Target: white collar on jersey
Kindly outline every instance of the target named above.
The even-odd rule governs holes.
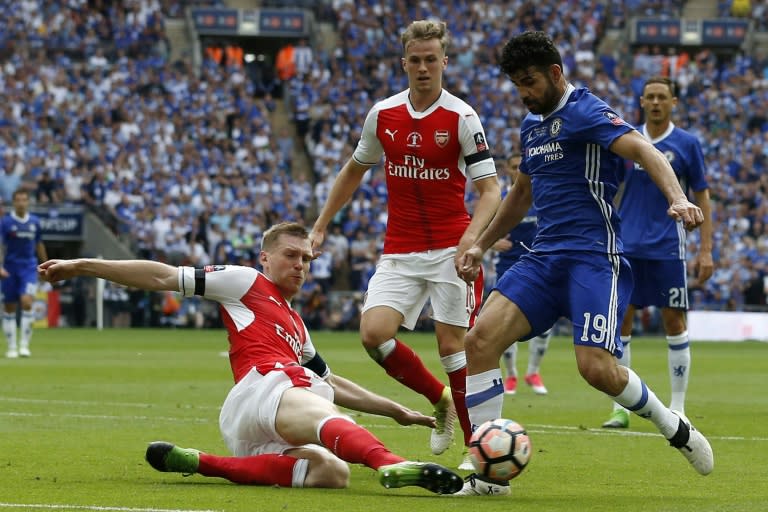
[[[675,127],[674,123],[670,121],[668,126],[666,130],[658,137],[653,140],[647,131],[647,123],[642,125],[642,132],[643,136],[654,144],[662,141],[671,134]]]
[[[24,217],[20,217],[15,214],[16,213],[12,211],[11,213],[10,211],[10,216],[15,220],[19,222],[26,222],[28,221],[30,216],[29,211]]]
[[[563,95],[554,110],[545,116],[541,114],[540,121],[543,121],[554,114],[565,106],[571,94],[575,91],[575,87],[570,83],[568,83],[565,91]]]
[[[407,105],[409,112],[412,116],[419,116],[431,111],[439,102],[443,95],[445,89],[441,89],[440,93],[434,102],[422,110],[416,110],[411,101],[410,93],[410,89],[407,90]]]

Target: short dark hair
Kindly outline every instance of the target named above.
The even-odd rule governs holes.
[[[527,31],[511,38],[504,46],[499,60],[499,67],[506,75],[511,75],[519,71],[523,71],[533,67],[540,69],[556,64],[563,68],[562,59],[559,51],[552,41],[543,31]]]
[[[29,191],[25,189],[16,189],[12,194],[12,199],[14,199],[19,195],[24,195],[29,197]]]
[[[673,98],[677,96],[677,87],[674,81],[667,77],[657,75],[650,78],[646,81],[643,87],[643,95],[646,87],[651,84],[661,84],[667,86]]]
[[[306,228],[301,224],[294,222],[283,222],[272,226],[264,232],[261,245],[263,251],[268,251],[272,249],[281,235],[293,236],[306,239],[310,236]]]

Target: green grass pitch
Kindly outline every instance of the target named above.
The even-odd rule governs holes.
[[[165,440],[219,454],[227,453],[218,433],[218,409],[232,383],[227,359],[219,354],[228,348],[223,331],[36,329],[30,359],[0,360],[0,510],[174,511],[383,511],[418,510],[422,512],[481,510],[554,512],[768,511],[768,343],[694,343],[687,412],[698,428],[710,438],[716,459],[714,474],[702,478],[643,420],[633,416],[629,431],[605,431],[598,427],[610,411],[609,399],[588,387],[577,374],[570,339],[554,338],[541,368],[550,395],[537,397],[523,384],[515,397],[505,397],[504,415],[527,426],[535,450],[530,465],[513,484],[513,496],[462,498],[436,496],[418,488],[382,489],[370,468],[354,466],[348,490],[295,489],[239,486],[223,480],[156,472],[142,459],[147,442]],[[334,371],[419,410],[430,411],[425,400],[391,380],[364,352],[355,333],[316,332],[312,339]],[[421,427],[401,427],[387,418],[355,414],[355,419],[378,435],[393,451],[410,458],[457,465],[463,451],[458,443],[442,456],[432,457],[428,447],[429,431]],[[669,398],[665,343],[660,338],[633,338],[633,366],[664,402]],[[430,335],[407,333],[402,338],[417,349],[429,366],[441,375],[434,340]],[[519,371],[525,371],[527,345],[519,351]]]

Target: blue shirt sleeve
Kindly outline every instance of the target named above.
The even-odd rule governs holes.
[[[596,143],[605,149],[609,149],[610,145],[619,137],[635,129],[624,120],[604,102],[589,92],[580,102],[578,111],[580,115],[578,121],[584,142],[589,143]]]

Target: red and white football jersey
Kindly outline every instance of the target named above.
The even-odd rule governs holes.
[[[496,172],[482,125],[476,112],[463,101],[444,90],[437,101],[423,112],[417,112],[412,108],[408,95],[409,91],[405,90],[374,105],[367,115],[359,142],[353,156],[358,163],[370,166],[377,164],[383,154],[388,194],[388,219],[383,252],[389,254],[419,252],[456,246],[471,220],[465,206],[465,190],[468,178],[474,181],[495,176]]]
[[[300,316],[283,297],[280,291],[263,273],[249,267],[227,265],[223,266],[207,266],[202,268],[180,267],[179,278],[180,290],[184,296],[198,295],[219,302],[223,321],[229,335],[230,349],[230,362],[235,382],[239,381],[254,367],[263,374],[277,367],[293,364],[301,364],[311,359],[316,353],[309,334]]]

